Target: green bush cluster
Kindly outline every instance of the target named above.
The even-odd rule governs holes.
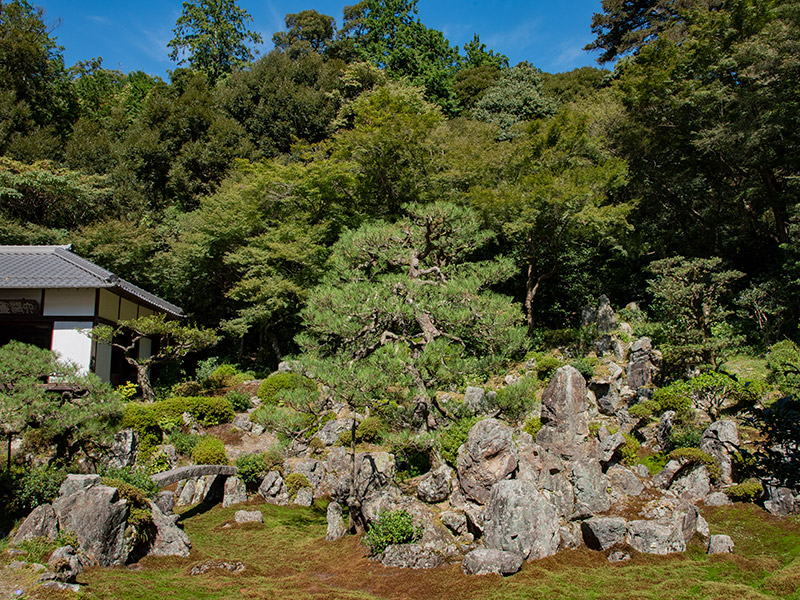
[[[214,436],[200,436],[192,451],[191,458],[195,464],[216,465],[228,465],[229,461],[222,440]]]
[[[661,408],[658,402],[649,398],[648,400],[644,400],[630,407],[628,411],[631,416],[638,419],[648,419],[654,416]]]
[[[457,466],[458,448],[467,441],[468,435],[471,428],[480,420],[476,417],[470,417],[458,420],[454,422],[440,433],[438,440],[439,451],[446,462],[453,467]]]
[[[536,401],[536,392],[539,386],[539,380],[534,376],[525,376],[497,391],[495,402],[496,407],[505,418],[511,422],[516,422],[526,414],[530,412]]]
[[[429,471],[431,467],[431,451],[435,448],[437,441],[437,434],[433,432],[417,433],[405,429],[389,433],[383,438],[383,443],[387,445],[395,457],[396,469],[395,477],[398,483],[423,474]]]
[[[33,467],[21,477],[15,494],[17,503],[20,509],[27,512],[40,505],[52,502],[58,494],[59,489],[67,475],[66,470],[53,466],[46,465]]]
[[[550,380],[557,369],[563,366],[563,362],[557,357],[551,354],[547,354],[539,352],[532,352],[525,356],[526,358],[535,360],[535,365],[534,369],[536,376],[540,381],[545,382]]]
[[[403,509],[396,511],[381,511],[377,519],[372,523],[364,537],[364,540],[372,555],[379,555],[390,545],[412,543],[420,539],[423,532],[422,527],[414,524],[412,515]]]
[[[658,412],[662,413],[671,410],[680,413],[686,412],[692,408],[691,389],[686,381],[678,381],[666,386],[655,390],[652,399],[658,406]]]
[[[306,476],[300,473],[290,473],[285,479],[285,484],[289,493],[290,500],[294,500],[301,488],[308,488],[312,487]]]
[[[234,409],[225,398],[197,396],[198,397],[176,397],[163,400],[151,404],[127,403],[122,422],[123,427],[133,428],[139,435],[141,454],[148,455],[162,440],[164,433],[183,426],[182,416],[184,412],[189,413],[201,426],[213,426],[232,421],[235,416]]]
[[[792,340],[783,340],[772,345],[767,355],[768,381],[776,385],[784,395],[800,396],[800,348]]]
[[[523,427],[523,431],[528,433],[535,438],[538,433],[542,427],[542,422],[540,416],[531,416],[527,418]]]
[[[104,480],[124,482],[123,483],[140,491],[147,498],[152,498],[158,493],[159,489],[157,485],[151,480],[149,471],[142,468],[137,468],[126,467],[118,469],[105,469],[101,474]]]
[[[279,404],[281,400],[281,391],[288,390],[305,389],[309,391],[313,391],[317,389],[314,381],[302,375],[292,372],[281,372],[274,373],[267,377],[260,385],[257,392],[257,396],[264,404],[275,405]]]
[[[641,449],[641,443],[631,434],[626,433],[622,435],[625,439],[625,443],[621,445],[618,449],[622,462],[628,465],[632,465],[637,463],[639,450]]]
[[[236,413],[243,412],[253,407],[253,403],[250,397],[247,393],[236,390],[231,390],[226,393],[225,398],[231,405]]]
[[[243,454],[236,458],[235,465],[237,468],[237,474],[245,484],[248,489],[252,489],[257,488],[264,476],[268,471],[266,458],[264,452],[258,452],[254,453]]]
[[[585,379],[590,380],[594,375],[595,369],[598,362],[596,357],[582,357],[577,359],[570,361],[570,365],[577,369]]]
[[[729,499],[736,502],[755,502],[763,496],[764,490],[762,483],[757,479],[751,478],[724,490]]]
[[[199,436],[192,433],[187,433],[177,429],[170,432],[167,436],[167,442],[173,446],[178,454],[185,456],[189,456],[198,440]]]
[[[224,363],[215,368],[208,377],[201,381],[201,384],[210,389],[218,389],[235,386],[255,378],[254,373],[240,371],[235,365]]]
[[[378,417],[370,416],[363,419],[356,427],[356,443],[372,443],[377,442],[382,438],[386,431],[386,426],[382,420]],[[345,447],[350,446],[351,438],[351,431],[348,430],[341,433],[339,437],[338,444]]]

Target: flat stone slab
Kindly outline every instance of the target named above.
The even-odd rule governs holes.
[[[212,475],[218,475],[231,476],[237,474],[237,468],[233,466],[221,465],[191,465],[176,468],[163,472],[152,475],[151,480],[157,485],[162,488],[185,479],[191,479],[203,476]]]

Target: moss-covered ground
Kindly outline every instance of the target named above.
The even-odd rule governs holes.
[[[509,578],[494,576],[466,577],[456,564],[429,571],[414,571],[385,567],[368,559],[365,548],[352,536],[333,542],[324,541],[325,519],[322,509],[285,508],[258,503],[247,508],[262,511],[265,524],[233,524],[235,507],[194,508],[185,513],[182,522],[194,545],[190,558],[147,558],[130,567],[89,569],[78,578],[84,586],[80,598],[140,600],[249,599],[370,599],[413,600],[448,599],[457,600],[614,599],[695,600],[780,598],[800,600],[800,517],[774,518],[755,506],[742,504],[703,510],[713,532],[729,533],[737,546],[735,555],[707,556],[698,541],[684,554],[663,557],[637,554],[628,562],[609,564],[604,553],[581,549],[525,564],[521,572]],[[203,575],[189,576],[191,567],[210,558],[244,562],[246,570],[239,574],[213,570]],[[25,598],[69,598],[67,592],[47,592],[28,587]]]

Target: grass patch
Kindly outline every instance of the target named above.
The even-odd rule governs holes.
[[[323,507],[307,509],[251,503],[249,508],[263,511],[264,524],[234,524],[235,507],[215,507],[182,520],[194,546],[190,558],[146,558],[139,563],[141,570],[91,568],[78,578],[87,585],[83,598],[141,600],[244,598],[248,599],[399,600],[439,599],[444,600],[626,599],[687,600],[729,598],[746,599],[779,598],[800,600],[795,586],[800,575],[800,519],[775,519],[756,506],[740,504],[703,510],[713,533],[729,533],[737,546],[734,555],[707,556],[701,542],[693,542],[684,555],[654,556],[632,552],[633,560],[611,565],[604,554],[583,548],[525,564],[521,572],[508,578],[491,575],[478,577],[463,576],[458,563],[425,572],[385,567],[368,559],[366,547],[352,536],[331,543],[324,540],[326,524]],[[187,574],[193,565],[211,559],[242,561],[248,568],[237,575],[217,570],[192,578]]]

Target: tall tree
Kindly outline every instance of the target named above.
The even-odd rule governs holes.
[[[247,44],[248,41],[254,44],[263,42],[261,35],[247,28],[247,24],[253,18],[233,0],[190,0],[183,2],[183,11],[173,30],[175,37],[167,44],[172,50],[169,57],[176,62],[179,56],[188,56],[178,61],[180,65],[187,61],[193,67],[206,73],[212,83],[253,58],[253,54]]]
[[[382,359],[371,368],[405,374],[402,384],[417,408],[415,424],[434,429],[438,420],[432,406],[445,413],[433,394],[441,385],[458,384],[466,373],[489,370],[518,355],[526,344],[518,308],[507,298],[491,291],[492,286],[506,279],[513,271],[513,265],[506,259],[476,260],[476,254],[491,238],[474,211],[443,202],[423,206],[415,205],[407,208],[408,217],[393,224],[371,223],[343,235],[331,251],[330,267],[322,284],[314,289],[302,314],[306,329],[297,339],[305,353],[315,360],[340,365],[352,365],[348,372],[367,364],[377,352]],[[337,385],[336,378],[322,383]]]
[[[411,83],[425,89],[426,97],[446,110],[454,109],[451,89],[453,79],[457,71],[459,60],[457,48],[452,48],[442,32],[426,27],[417,16],[417,0],[363,0],[357,4],[346,7],[342,33],[354,40],[356,50],[360,57],[384,69],[393,78],[408,78]]]
[[[725,3],[721,0],[602,0],[603,13],[594,13],[592,20],[592,32],[597,36],[595,40],[586,46],[585,50],[603,50],[597,61],[603,63],[612,61],[627,54],[635,52],[658,38],[663,38],[677,43],[687,35],[686,15],[689,11],[700,8],[711,9],[720,8]]]
[[[68,135],[76,110],[76,105],[63,60],[62,48],[57,45],[44,21],[43,11],[26,0],[13,0],[9,2],[0,2],[0,152],[25,161],[57,157],[62,140]]]
[[[324,54],[329,45],[334,41],[336,30],[334,18],[317,12],[316,10],[311,9],[295,13],[287,14],[284,20],[287,30],[275,33],[272,39],[275,47],[287,53],[294,58],[312,52]]]

